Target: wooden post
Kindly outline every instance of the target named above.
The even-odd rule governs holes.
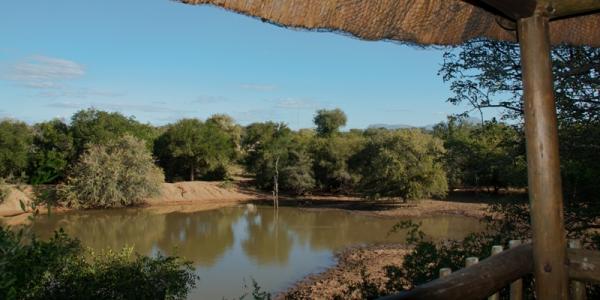
[[[468,267],[472,266],[473,265],[478,263],[479,261],[480,260],[476,257],[469,257],[467,258],[466,258],[465,262],[465,266]]]
[[[571,283],[571,299],[576,300],[585,300],[587,299],[586,288],[585,283],[576,280],[572,280]],[[581,247],[581,241],[576,239],[572,239],[567,242],[570,249],[580,249]]]
[[[528,186],[531,209],[533,244],[534,274],[536,282],[536,296],[541,300],[557,299],[568,299],[568,281],[566,265],[566,242],[563,217],[563,204],[561,184],[556,111],[554,98],[549,36],[549,17],[537,10],[535,15],[517,20],[523,75],[525,129],[528,169]]]
[[[494,245],[491,250],[491,254],[492,256],[500,253],[503,251],[503,247],[500,245]],[[496,293],[488,297],[488,300],[498,300],[500,299],[500,295],[499,292]]]
[[[446,277],[450,275],[452,271],[451,268],[441,268],[439,271],[439,278],[443,278]]]
[[[472,264],[477,258],[468,259],[467,263],[469,267],[461,269],[443,278],[439,278],[433,281],[420,285],[409,291],[381,298],[381,300],[478,300],[485,299],[489,296],[518,279],[523,277],[531,273],[533,268],[532,245],[522,245],[487,258],[478,263]],[[587,277],[595,275],[588,272],[581,272],[580,276],[587,278]]]
[[[510,284],[510,300],[522,300],[523,298],[523,281],[522,279],[518,279]],[[521,240],[512,240],[510,241],[509,242],[509,248],[512,249],[522,244]]]

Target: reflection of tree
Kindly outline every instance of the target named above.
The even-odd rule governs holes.
[[[391,218],[376,218],[335,211],[313,211],[309,212],[293,209],[281,209],[280,217],[286,228],[296,235],[301,243],[308,242],[311,248],[315,250],[326,250],[337,249],[355,244],[381,242],[405,242],[407,230],[401,230],[394,234],[388,235],[394,224],[407,219]],[[478,231],[482,228],[477,219],[458,216],[438,216],[440,217],[413,218],[413,222],[422,223],[421,230],[425,232],[428,237],[435,240],[448,239],[459,239],[474,231]]]
[[[158,243],[162,250],[168,251],[176,247],[177,254],[185,258],[203,266],[211,266],[215,264],[219,258],[224,254],[226,250],[231,248],[234,242],[234,234],[232,226],[242,215],[242,211],[235,208],[224,208],[226,209],[215,210],[195,213],[191,214],[185,213],[173,213],[165,215],[165,233]]]
[[[149,254],[158,239],[163,235],[165,216],[147,213],[142,210],[105,210],[103,211],[92,211],[60,214],[47,217],[42,215],[37,218],[33,226],[34,232],[43,238],[49,237],[56,230],[62,227],[67,233],[81,240],[83,245],[97,250],[109,248],[112,249],[120,249],[125,246],[133,246],[135,251],[142,254]]]
[[[268,209],[259,209],[256,214],[247,214],[246,218],[247,226],[248,238],[242,242],[242,246],[247,256],[252,258],[259,264],[275,264],[284,265],[288,262],[290,253],[292,249],[293,241],[287,228],[278,220],[283,217],[279,215],[281,209],[276,210]]]
[[[285,215],[282,209],[282,220],[299,238],[300,242],[308,242],[311,248],[315,250],[326,250],[337,249],[354,244],[381,241],[385,241],[386,234],[389,230],[395,221],[389,220],[369,218],[343,212],[331,211],[313,211],[309,212],[298,210],[286,210]]]

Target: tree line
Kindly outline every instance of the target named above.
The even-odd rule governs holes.
[[[477,125],[464,118],[454,117],[435,126],[434,130],[416,129],[390,130],[383,128],[341,130],[348,122],[345,113],[339,109],[317,111],[314,117],[314,129],[291,130],[285,123],[264,122],[241,126],[227,115],[216,114],[203,121],[198,119],[183,119],[169,125],[156,127],[118,113],[87,109],[75,113],[69,122],[57,119],[32,125],[14,120],[0,120],[0,176],[11,182],[27,182],[33,184],[58,184],[62,201],[70,206],[98,207],[125,206],[140,203],[146,196],[158,193],[159,184],[165,180],[172,182],[186,180],[225,180],[231,178],[233,166],[242,166],[246,173],[253,176],[256,187],[268,191],[273,190],[275,185],[288,194],[327,193],[357,195],[375,199],[386,198],[412,199],[445,196],[449,188],[470,187],[489,187],[497,191],[501,188],[523,186],[525,167],[521,135],[518,128],[494,120]],[[125,182],[127,188],[118,188]]]

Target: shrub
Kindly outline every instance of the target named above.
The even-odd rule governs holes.
[[[448,190],[446,175],[441,160],[445,150],[440,139],[416,129],[410,130],[384,131],[377,131],[370,133],[366,146],[351,159],[355,171],[361,175],[359,188],[366,196],[376,198],[380,197],[387,198],[417,199],[429,197],[444,197]]]
[[[151,154],[143,141],[125,134],[122,138],[104,145],[93,145],[84,153],[68,178],[67,185],[60,188],[60,197],[67,206],[90,208],[100,208],[130,206],[142,203],[145,198],[158,194],[164,178],[162,171],[155,165]]]
[[[99,254],[84,250],[79,241],[71,238],[61,231],[55,233],[54,237],[47,241],[41,241],[32,236],[24,236],[23,231],[15,232],[0,226],[0,299],[184,299],[189,291],[195,284],[197,278],[190,263],[182,261],[179,257],[167,257],[163,256],[151,257],[136,255],[132,257],[132,249],[124,249],[118,252],[106,251]]]
[[[0,177],[20,176],[25,173],[28,165],[29,157],[29,153],[32,143],[32,133],[30,127],[23,122],[10,120],[0,120]]]
[[[5,179],[1,178],[0,179],[0,204],[4,202],[10,195],[10,188],[6,183]]]

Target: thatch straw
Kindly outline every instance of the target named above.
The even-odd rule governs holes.
[[[492,9],[472,4],[480,1],[436,0],[176,0],[188,4],[213,4],[240,13],[256,17],[282,26],[324,31],[336,31],[348,33],[362,39],[371,40],[391,40],[424,45],[455,45],[477,37],[487,37],[492,39],[516,41],[515,31],[505,29],[511,22]],[[576,45],[587,45],[600,47],[600,13],[573,18],[551,21],[551,42],[555,44],[566,43]]]

